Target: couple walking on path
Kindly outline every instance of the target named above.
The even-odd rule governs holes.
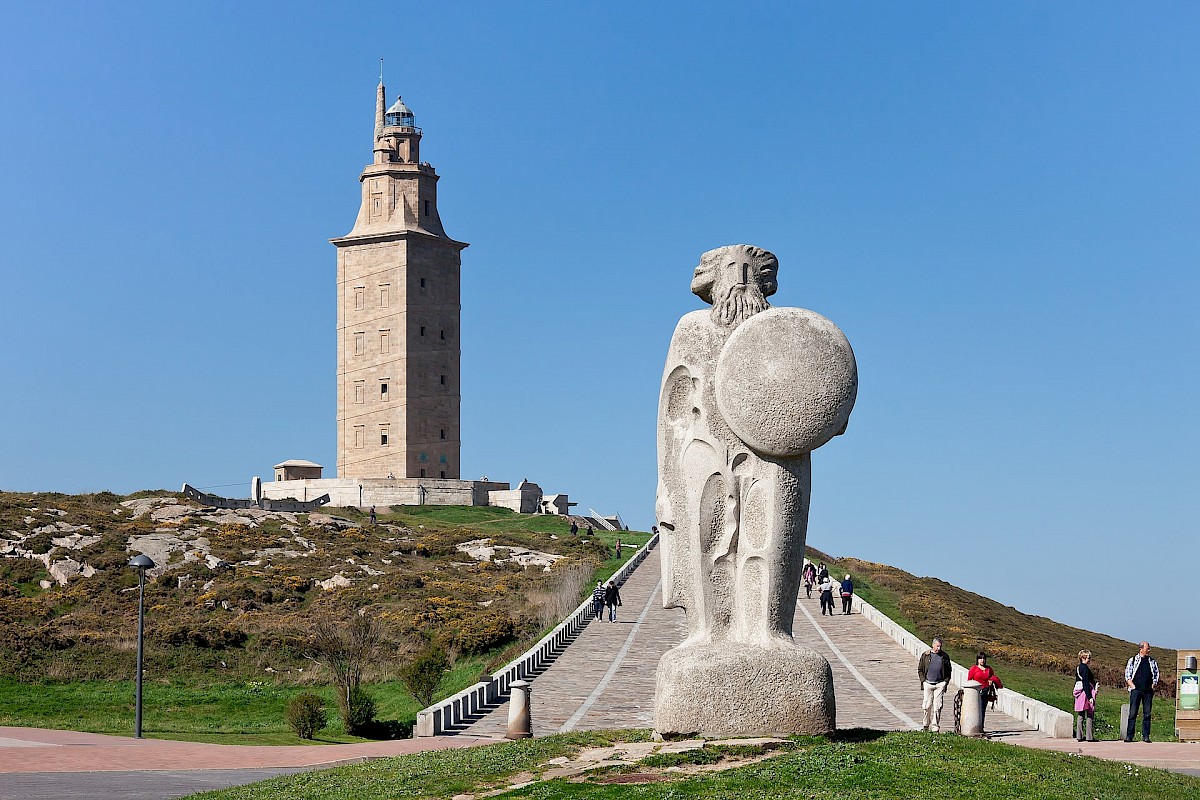
[[[617,614],[616,610],[622,603],[619,590],[614,581],[610,580],[607,584],[598,581],[592,596],[593,603],[594,619],[601,619],[606,605],[609,609],[609,622],[615,623]]]
[[[945,694],[951,679],[952,663],[950,657],[942,648],[942,639],[934,637],[931,649],[926,651],[919,659],[917,671],[922,690],[923,730],[938,733]],[[997,692],[1003,685],[987,662],[987,653],[979,652],[967,675],[968,684],[979,685],[979,711],[980,733],[982,733],[987,703],[995,703]]]

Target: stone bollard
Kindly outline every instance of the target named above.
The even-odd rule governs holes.
[[[506,738],[513,739],[530,738],[532,734],[532,728],[530,708],[531,694],[531,684],[523,680],[517,680],[510,683],[509,717]]]
[[[979,737],[983,735],[983,723],[980,712],[980,692],[981,684],[975,681],[967,681],[962,690],[963,695],[961,708],[960,731],[963,736]]]
[[[1123,740],[1126,735],[1128,730],[1128,724],[1130,708],[1129,702],[1121,705],[1120,722],[1120,726],[1118,732],[1118,738]]]

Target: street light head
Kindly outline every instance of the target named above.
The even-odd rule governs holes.
[[[155,564],[152,559],[144,554],[140,554],[131,559],[128,566],[143,570],[153,568]]]

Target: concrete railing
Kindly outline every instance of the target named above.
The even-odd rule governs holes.
[[[594,616],[592,601],[589,597],[555,628],[521,656],[491,675],[487,681],[482,681],[418,713],[414,734],[419,737],[443,735],[485,713],[508,694],[513,681],[527,679],[549,666]],[[609,578],[620,587],[658,543],[660,537],[656,534]]]
[[[1052,738],[1071,738],[1073,734],[1074,715],[1009,689],[1004,689],[998,693],[996,705],[1000,711],[1011,717],[1022,721]],[[861,614],[917,659],[932,647],[914,634],[898,624],[856,594],[852,602],[852,610]],[[959,687],[964,685],[969,668],[952,661],[952,682]],[[912,677],[916,683],[916,665],[914,661]],[[835,581],[835,596],[837,591]]]

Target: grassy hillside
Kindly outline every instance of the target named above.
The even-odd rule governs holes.
[[[235,697],[256,686],[260,706],[279,709],[300,686],[325,684],[329,678],[304,655],[314,619],[346,619],[364,609],[380,619],[391,658],[375,666],[366,679],[380,687],[382,705],[400,716],[416,714],[415,703],[393,678],[406,657],[432,639],[445,645],[453,659],[439,694],[448,695],[509,660],[580,601],[597,573],[607,575],[621,563],[614,551],[615,540],[641,545],[647,534],[602,532],[571,537],[563,518],[518,515],[504,509],[422,506],[382,513],[373,529],[358,509],[322,509],[322,513],[300,514],[205,509],[171,492],[144,492],[128,496],[0,493],[0,724],[72,724],[54,715],[54,704],[37,701],[62,694],[58,708],[99,709],[91,729],[120,728],[131,714],[125,682],[134,674],[138,574],[125,566],[133,553],[147,551],[159,566],[149,573],[146,591],[146,678],[178,713],[179,725],[199,737],[204,728],[190,722],[196,687],[222,686],[219,697]],[[228,710],[215,698],[214,720]],[[471,553],[458,548],[469,541],[478,546]],[[270,687],[293,688],[273,695]],[[82,691],[78,682],[95,682]]]
[[[1116,738],[1121,704],[1128,701],[1122,672],[1129,657],[1137,651],[1138,644],[1063,624],[1044,617],[1025,614],[1014,608],[932,577],[918,577],[894,567],[852,558],[833,558],[810,547],[807,554],[810,559],[827,563],[834,575],[852,574],[857,593],[901,625],[928,641],[939,635],[953,659],[965,665],[973,664],[975,654],[982,649],[989,654],[989,661],[1006,686],[1064,710],[1073,710],[1072,688],[1079,649],[1092,651],[1091,666],[1102,688],[1098,694],[1097,717],[1098,732],[1108,738]],[[1151,651],[1160,665],[1161,683],[1154,707],[1153,736],[1160,739],[1173,738],[1176,651],[1156,648]]]

